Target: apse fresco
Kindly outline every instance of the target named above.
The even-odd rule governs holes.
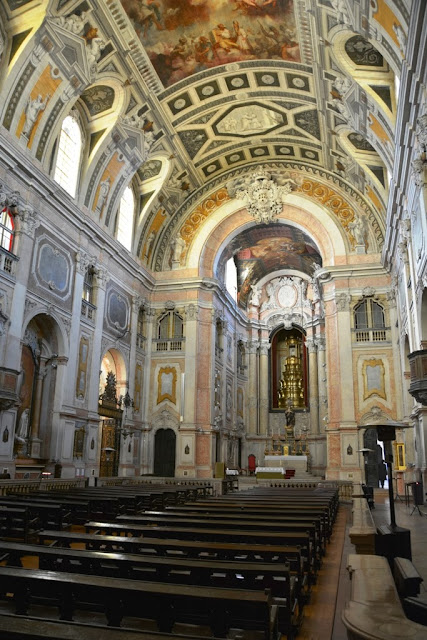
[[[294,12],[294,0],[121,0],[124,7],[164,86],[169,86],[193,74],[220,65],[243,61],[268,59],[301,62]]]
[[[262,225],[244,231],[233,239],[224,251],[221,260],[222,264],[233,255],[237,267],[238,283],[238,304],[245,309],[251,291],[251,287],[268,274],[283,269],[293,269],[304,272],[311,276],[315,267],[322,264],[321,257],[315,244],[303,231],[288,225],[278,224],[274,226]]]

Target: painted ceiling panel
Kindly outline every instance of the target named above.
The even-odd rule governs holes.
[[[157,1],[121,0],[124,7],[164,86],[168,86],[201,71],[227,64],[256,59],[261,60],[275,58],[282,60],[302,61],[295,17],[293,0],[165,0]]]

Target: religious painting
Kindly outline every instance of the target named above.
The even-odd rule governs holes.
[[[85,396],[86,388],[88,361],[89,345],[89,341],[86,337],[81,337],[79,349],[79,357],[77,374],[76,383],[76,397],[82,400]]]
[[[240,386],[237,390],[237,415],[241,418],[243,419],[243,409],[244,399],[243,390]]]
[[[142,367],[140,363],[137,363],[135,369],[134,393],[135,394],[134,407],[135,413],[139,412],[141,407],[141,403],[142,381]]]
[[[365,400],[372,396],[376,395],[386,400],[385,383],[385,370],[383,361],[379,359],[371,359],[363,362],[363,366],[362,371],[364,383],[364,391],[363,398]]]
[[[158,389],[157,404],[159,404],[165,400],[168,400],[174,404],[176,404],[176,389],[177,373],[175,368],[171,367],[162,367],[158,373]]]
[[[294,0],[120,0],[156,71],[164,86],[169,86],[196,73],[221,65],[253,60],[271,60],[301,62],[301,56],[294,10]]]

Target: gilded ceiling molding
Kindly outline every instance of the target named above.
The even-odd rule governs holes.
[[[168,221],[167,225],[162,232],[161,240],[156,248],[156,255],[153,267],[156,272],[162,271],[164,259],[172,237],[177,231],[183,218],[189,218],[198,211],[201,196],[207,192],[226,190],[224,184],[261,166],[271,173],[286,172],[292,179],[295,172],[314,175],[320,179],[332,183],[349,196],[354,203],[354,207],[358,208],[366,214],[378,245],[382,245],[384,241],[384,233],[374,212],[365,198],[350,185],[342,180],[339,176],[333,175],[319,167],[305,166],[298,161],[285,163],[276,161],[247,167],[241,167],[222,174],[204,185],[199,189],[195,190]],[[153,215],[149,214],[145,222],[141,237],[144,238],[149,228]],[[331,197],[343,198],[331,189],[330,194],[331,207],[337,206],[338,201]],[[326,188],[322,183],[311,180],[307,176],[305,180]],[[318,201],[321,191],[317,191],[310,196]],[[349,217],[347,223],[351,222],[354,216],[354,211],[347,202],[348,208],[353,212],[353,216]],[[207,216],[203,216],[198,222],[198,229]],[[181,235],[187,243],[183,230],[186,223],[181,228]],[[197,207],[189,216],[188,211],[193,206]],[[300,192],[309,197],[310,193],[304,193],[300,187]],[[211,192],[206,200],[213,199]],[[210,209],[209,214],[215,209]],[[298,193],[297,189],[294,193]],[[194,219],[198,220],[198,216]]]
[[[184,240],[186,245],[181,257],[182,260],[185,260],[188,248],[192,240],[200,227],[206,218],[224,203],[231,200],[226,188],[221,188],[202,202],[196,208],[187,219],[181,229],[181,236]]]

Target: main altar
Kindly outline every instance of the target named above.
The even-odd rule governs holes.
[[[300,476],[308,471],[309,461],[309,449],[307,439],[307,431],[302,430],[299,434],[295,434],[295,413],[290,407],[285,411],[286,425],[283,433],[272,434],[266,444],[264,455],[264,466],[257,466],[256,473],[257,477],[262,478],[290,478],[295,476]]]

